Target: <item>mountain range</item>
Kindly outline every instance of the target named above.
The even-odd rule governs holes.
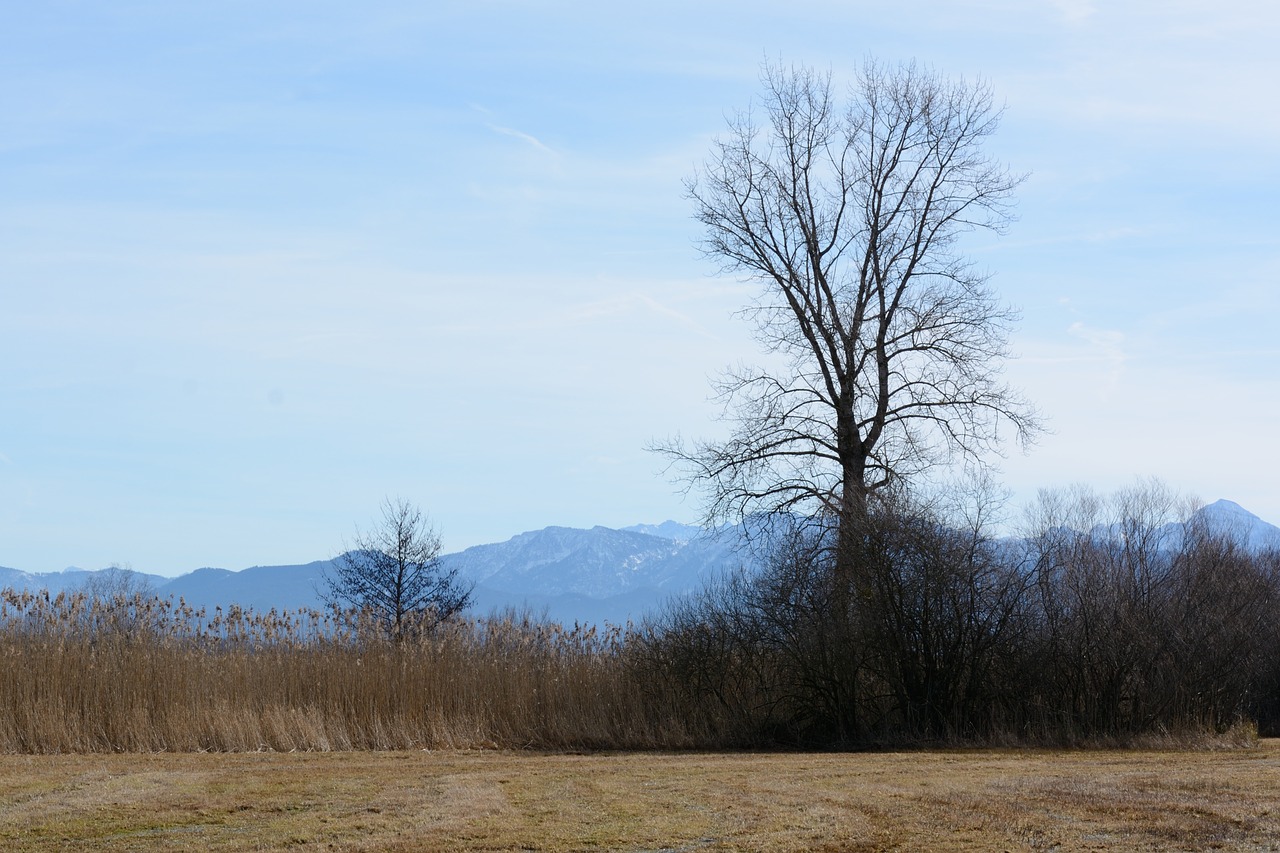
[[[715,533],[670,521],[657,525],[636,525],[622,529],[549,527],[519,534],[504,542],[481,545],[441,556],[446,569],[456,568],[460,579],[474,584],[472,610],[480,614],[511,608],[567,623],[625,623],[658,608],[671,597],[699,588],[709,577],[750,564],[752,557],[740,528],[726,528]],[[283,566],[256,566],[238,571],[206,567],[174,578],[142,574],[134,575],[162,596],[178,598],[195,607],[238,605],[263,611],[318,607],[331,560],[319,560],[304,564]],[[1280,549],[1280,527],[1267,523],[1231,501],[1220,500],[1199,511],[1212,530],[1230,533],[1251,550]],[[0,566],[0,587],[57,592],[81,588],[98,573],[74,568],[55,573],[32,574]]]

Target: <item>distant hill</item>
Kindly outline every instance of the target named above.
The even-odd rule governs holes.
[[[0,588],[10,588],[18,590],[47,590],[52,594],[80,589],[92,577],[112,570],[106,569],[92,571],[71,567],[61,572],[43,573],[28,573],[16,569],[0,567]],[[135,579],[149,583],[155,589],[173,579],[164,576],[141,573],[132,573]]]
[[[460,578],[475,584],[472,611],[481,614],[507,609],[527,610],[566,623],[626,623],[660,607],[673,596],[699,588],[709,577],[736,569],[753,559],[739,528],[727,528],[714,535],[696,527],[669,521],[656,525],[636,525],[621,529],[551,527],[519,534],[504,542],[481,545],[441,557],[447,568],[457,568]],[[209,609],[234,603],[262,611],[320,607],[325,573],[332,561],[321,560],[299,565],[256,566],[238,571],[206,567],[175,578],[138,574],[159,594]],[[1220,500],[1201,508],[1194,519],[1215,532],[1230,534],[1251,550],[1280,549],[1280,527],[1267,523],[1230,500]],[[38,575],[0,566],[0,587],[58,592],[80,588],[95,572],[76,569]],[[1182,525],[1169,525],[1163,533],[1169,547],[1181,542]]]
[[[332,561],[324,560],[301,565],[277,566],[257,566],[238,571],[213,568],[203,568],[156,585],[159,594],[182,599],[193,607],[210,609],[235,603],[243,607],[263,611],[320,607],[322,603],[320,592],[324,589],[324,576]]]
[[[555,526],[519,534],[504,542],[481,545],[441,556],[446,568],[457,568],[460,578],[474,584],[472,612],[484,614],[497,610],[517,609],[568,623],[620,623],[638,619],[670,597],[697,588],[712,574],[734,569],[743,563],[739,538],[731,533],[717,538],[699,528],[668,521],[658,525],[638,525],[622,530],[600,527],[585,530]],[[157,594],[210,610],[234,604],[263,611],[321,607],[329,559],[298,565],[253,567],[237,571],[204,567],[175,578],[137,573],[135,579],[147,582]],[[37,575],[0,567],[0,587],[58,592],[78,589],[95,573],[79,569]]]

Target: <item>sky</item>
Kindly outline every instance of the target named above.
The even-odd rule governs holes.
[[[0,4],[0,565],[36,572],[121,565],[159,574],[327,559],[375,520],[384,497],[404,497],[425,509],[450,552],[550,525],[593,527],[700,518],[701,500],[673,482],[647,444],[666,437],[723,435],[708,381],[727,366],[761,358],[741,309],[757,290],[703,259],[684,186],[732,115],[752,104],[765,60],[824,68],[843,86],[864,60],[921,61],[950,76],[987,80],[1007,112],[988,150],[1028,177],[1018,194],[1017,221],[1006,235],[974,237],[968,249],[1002,298],[1023,312],[1005,375],[1039,407],[1051,430],[1034,449],[993,459],[1015,503],[1076,482],[1107,492],[1151,475],[1206,501],[1227,497],[1280,524],[1280,240],[1276,200],[1280,195],[1280,8],[1269,2],[1027,0],[864,2],[327,2],[315,0]]]

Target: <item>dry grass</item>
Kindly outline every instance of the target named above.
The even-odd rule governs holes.
[[[395,643],[354,613],[255,613],[238,609],[210,614],[167,601],[137,598],[102,601],[82,595],[48,596],[1,592],[0,611],[0,753],[402,749],[429,748],[688,748],[693,734],[662,701],[637,702],[640,686],[623,663],[624,635],[620,630],[542,624],[517,616],[447,624],[430,633]]]
[[[371,753],[0,756],[0,850],[231,850],[460,851],[545,850],[695,851],[1052,850],[1059,851],[1280,850],[1280,742],[1267,740],[1257,748],[1214,752],[1008,751],[990,750],[863,754],[620,754],[576,755],[481,751]]]

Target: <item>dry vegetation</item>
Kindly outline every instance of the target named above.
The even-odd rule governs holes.
[[[921,513],[887,513],[867,530],[861,576],[842,593],[823,537],[800,528],[755,575],[739,575],[633,629],[564,628],[512,614],[440,621],[430,608],[389,625],[377,610],[254,614],[236,607],[210,613],[135,592],[101,589],[75,594],[0,593],[0,753],[218,752],[452,749],[620,750],[975,745],[1190,745],[1280,732],[1280,553],[1248,553],[1226,537],[1192,529],[1170,548],[1159,494],[1130,495],[1113,536],[1069,534],[1099,528],[1095,511],[1068,516],[1047,504],[1045,534],[1018,550],[1001,546],[975,526],[967,531]]]
[[[0,848],[7,850],[455,850],[797,851],[950,850],[991,851],[1280,850],[1280,743],[1265,740],[1258,748],[1215,752],[975,751],[818,754],[538,754],[500,751],[13,756],[0,756]]]
[[[0,596],[0,753],[402,749],[429,748],[683,748],[699,742],[657,696],[639,703],[637,684],[623,660],[622,632],[541,624],[515,616],[441,624],[431,632],[395,641],[355,613],[258,614],[234,608],[209,614],[166,601],[139,596],[104,599],[81,594],[55,596],[9,593]]]
[[[390,635],[374,612],[206,612],[139,594],[0,594],[0,753],[393,750],[416,749],[717,749],[785,745],[864,746],[975,744],[1130,745],[1155,738],[1182,744],[1275,732],[1280,725],[1280,610],[1280,554],[1262,558],[1201,548],[1185,560],[1143,559],[1140,575],[1129,552],[1089,547],[1063,558],[1050,583],[1018,567],[972,563],[977,547],[900,557],[882,572],[893,584],[883,606],[873,589],[842,622],[819,605],[830,599],[794,559],[712,599],[705,596],[637,629],[564,628],[515,615],[400,626]]]

